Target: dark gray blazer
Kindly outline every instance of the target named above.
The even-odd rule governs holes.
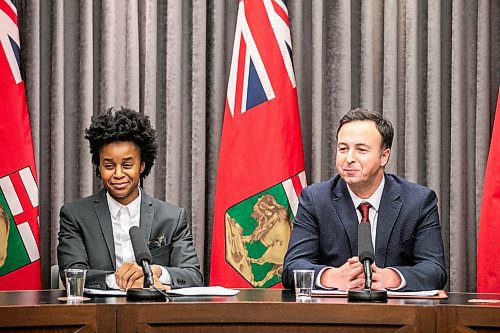
[[[73,203],[63,205],[60,212],[60,220],[59,243],[57,249],[58,262],[62,279],[64,280],[64,268],[81,268],[88,269],[85,287],[100,289],[106,289],[105,275],[116,271],[115,262],[115,251],[111,219],[106,197],[106,193],[103,189],[97,193]],[[143,190],[140,211],[140,227],[146,240],[153,240],[164,239],[160,247],[150,250],[153,257],[153,264],[164,266],[172,277],[172,288],[203,286],[203,280],[197,255],[194,248],[185,210],[146,195]]]
[[[445,259],[437,206],[437,197],[434,191],[422,186],[414,184],[392,174],[385,174],[385,184],[380,204],[377,225],[375,251],[375,262],[378,267],[392,267],[398,269],[406,279],[407,286],[402,290],[409,291],[443,289],[446,283]],[[307,187],[302,190],[287,253],[284,260],[283,285],[288,288],[293,287],[293,269],[313,269],[316,275],[326,266],[339,267],[351,257],[357,255],[357,238],[358,218],[345,181],[338,175],[329,180]]]

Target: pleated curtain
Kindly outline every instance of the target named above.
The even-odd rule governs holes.
[[[187,209],[191,221],[195,245],[208,281],[216,172],[225,98],[238,4],[238,0],[25,0],[17,1],[20,27],[22,72],[25,81],[40,184],[40,214],[43,284],[48,287],[49,266],[56,263],[56,253],[59,210],[62,204],[91,194],[101,186],[92,166],[87,141],[82,138],[91,116],[112,107],[126,106],[147,114],[158,131],[159,152],[154,169],[143,185],[145,192]],[[476,242],[481,195],[497,92],[500,80],[500,1],[490,0],[289,0],[288,4],[308,183],[329,179],[335,174],[336,133],[338,121],[345,112],[358,106],[382,112],[393,122],[396,132],[391,158],[387,170],[434,189],[438,195],[449,280],[448,289],[454,291],[474,291],[476,275]]]

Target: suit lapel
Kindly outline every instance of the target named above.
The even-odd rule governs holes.
[[[145,240],[147,241],[150,239],[154,214],[153,203],[152,198],[146,195],[143,190],[142,195],[141,203],[140,218],[140,228],[142,231]]]
[[[400,201],[400,187],[391,177],[386,174],[385,180],[386,180],[381,200],[377,222],[376,243],[375,248],[376,262],[378,267],[385,267],[385,263],[387,255],[387,250],[390,236],[392,232],[393,228],[401,209],[402,205]]]
[[[104,236],[107,247],[111,260],[113,266],[116,271],[116,260],[114,242],[112,226],[111,218],[109,209],[104,188],[95,195],[94,202],[94,209],[102,232]]]
[[[357,237],[358,221],[352,200],[347,188],[346,182],[341,179],[340,178],[333,190],[333,203],[335,207],[338,217],[346,232],[348,236],[350,244],[350,248],[351,252],[350,257],[351,257],[358,252],[357,249],[358,246],[357,241]]]

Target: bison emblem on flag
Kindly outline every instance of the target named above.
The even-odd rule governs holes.
[[[225,220],[226,261],[249,283],[254,287],[261,288],[267,288],[280,283],[284,256],[286,252],[292,228],[294,216],[298,207],[297,193],[303,187],[294,188],[292,179],[296,178],[299,183],[301,178],[305,181],[304,172],[257,194],[231,207],[226,211]]]

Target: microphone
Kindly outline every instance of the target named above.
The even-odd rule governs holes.
[[[358,223],[358,255],[359,261],[363,264],[365,279],[365,285],[363,290],[348,290],[348,300],[354,302],[387,302],[387,291],[383,290],[371,290],[372,282],[372,275],[371,264],[374,264],[375,258],[374,249],[371,234],[371,227],[370,223],[364,222]]]
[[[361,222],[358,227],[358,253],[359,261],[363,264],[364,268],[365,280],[365,289],[370,289],[372,285],[372,276],[371,265],[375,260],[375,258],[371,234],[371,227],[369,223],[365,222]]]
[[[144,238],[143,238],[141,230],[137,226],[133,226],[129,229],[129,233],[133,249],[137,264],[141,266],[144,274],[144,281],[143,288],[129,288],[127,291],[127,298],[133,300],[146,300],[157,299],[168,300],[169,298],[164,289],[160,289],[155,286],[153,275],[151,270],[152,256],[147,246]]]
[[[132,244],[133,249],[137,264],[142,267],[144,275],[144,288],[148,288],[154,284],[153,276],[150,265],[152,262],[152,256],[146,244],[141,231],[138,226],[134,226],[129,229],[129,233]]]

